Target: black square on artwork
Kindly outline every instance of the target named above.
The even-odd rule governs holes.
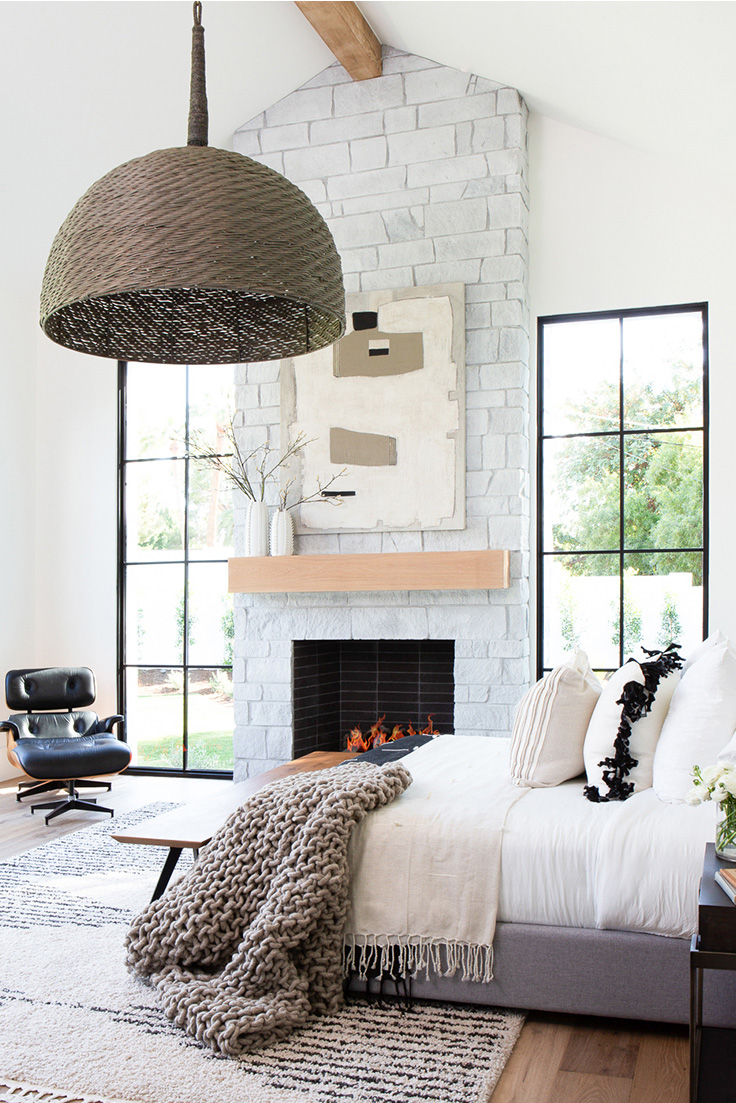
[[[353,329],[356,331],[376,329],[378,324],[378,314],[374,311],[364,311],[360,312],[352,312]]]

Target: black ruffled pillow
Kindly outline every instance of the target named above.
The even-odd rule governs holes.
[[[643,650],[647,657],[645,661],[630,660],[612,676],[605,685],[592,716],[586,734],[583,751],[587,781],[585,794],[589,800],[596,802],[625,799],[633,793],[652,787],[654,754],[673,694],[679,681],[683,659],[671,647],[663,652]]]

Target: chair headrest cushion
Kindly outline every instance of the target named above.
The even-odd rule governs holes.
[[[9,671],[6,677],[6,698],[8,707],[13,710],[34,712],[46,709],[73,709],[84,708],[94,702],[96,693],[95,676],[90,668],[29,668]]]

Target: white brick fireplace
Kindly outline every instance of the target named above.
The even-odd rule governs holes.
[[[235,688],[236,709],[235,780],[290,759],[292,752],[292,648],[294,640],[409,639],[455,640],[455,731],[463,734],[508,735],[515,706],[529,679],[529,407],[527,111],[516,90],[384,46],[384,76],[355,84],[337,63],[239,129],[234,148],[281,171],[307,193],[328,222],[341,255],[347,292],[462,282],[466,289],[466,528],[460,531],[310,535],[297,538],[297,554],[497,549],[511,550],[511,586],[502,590],[236,595]],[[243,444],[279,439],[279,365],[257,364],[239,369],[237,394]]]

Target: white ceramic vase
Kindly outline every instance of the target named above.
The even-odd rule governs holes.
[[[246,514],[245,533],[245,555],[250,556],[268,556],[268,507],[264,501],[249,502]]]
[[[272,516],[270,528],[270,555],[292,555],[294,550],[294,532],[293,519],[289,510],[278,510]]]

